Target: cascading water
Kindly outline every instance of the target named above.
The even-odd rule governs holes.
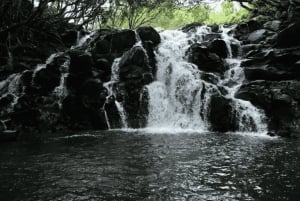
[[[205,35],[211,33],[209,27],[204,26],[199,28],[193,33],[187,33],[177,30],[168,30],[161,33],[162,41],[156,53],[157,67],[157,81],[154,82],[147,86],[149,94],[149,108],[148,127],[162,129],[190,129],[200,131],[208,131],[210,128],[208,117],[210,98],[214,93],[218,92],[220,86],[226,89],[228,94],[225,97],[231,100],[233,107],[236,112],[235,116],[238,126],[238,131],[257,131],[261,132],[266,130],[266,126],[264,122],[264,116],[262,112],[256,108],[249,102],[241,100],[235,98],[234,95],[241,85],[244,80],[244,75],[243,70],[240,66],[241,60],[238,58],[232,58],[231,42],[238,43],[236,39],[228,35],[228,29],[223,29],[222,37],[227,46],[229,58],[226,60],[230,67],[223,77],[215,76],[218,80],[217,84],[209,83],[201,79],[201,75],[205,72],[200,71],[195,65],[186,61],[185,57],[187,50],[190,46],[190,42],[202,42]]]
[[[114,88],[115,84],[119,81],[119,63],[121,59],[121,56],[120,58],[116,58],[113,63],[111,69],[111,78],[109,82],[104,83],[104,86],[108,91],[107,101],[109,101],[108,99],[112,96],[116,96]],[[126,115],[122,104],[115,100],[115,104],[117,108],[121,118],[122,126],[123,128],[127,128]],[[108,126],[110,129],[110,126],[107,115],[105,110],[104,109]]]

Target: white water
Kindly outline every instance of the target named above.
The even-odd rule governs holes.
[[[104,86],[108,91],[107,101],[109,101],[108,98],[113,95],[114,96],[116,97],[115,90],[114,91],[115,83],[116,85],[119,81],[119,63],[121,59],[121,56],[120,58],[116,58],[113,63],[111,69],[112,73],[111,74],[111,78],[109,82],[104,83]],[[115,100],[115,104],[117,108],[121,118],[122,126],[123,128],[127,128],[127,119],[125,111],[123,107],[122,103]],[[105,110],[104,109],[107,124],[109,127],[110,129],[110,126],[108,118]]]
[[[224,78],[219,77],[219,83],[216,85],[208,83],[201,79],[201,71],[194,65],[186,61],[185,56],[187,50],[190,46],[190,42],[201,42],[204,35],[210,33],[210,28],[206,27],[201,27],[194,33],[186,33],[176,30],[168,30],[161,33],[162,41],[156,53],[157,67],[157,81],[154,82],[147,86],[149,93],[149,106],[148,129],[155,130],[180,130],[207,131],[211,128],[207,118],[209,110],[210,98],[212,94],[220,93],[217,86],[222,86],[228,90],[227,98],[231,99],[234,108],[238,111],[236,116],[238,123],[238,131],[255,131],[262,132],[266,130],[263,113],[256,108],[249,102],[241,100],[235,98],[234,95],[241,85],[244,80],[244,75],[243,70],[240,66],[240,59],[230,59],[225,60],[230,64],[230,68],[225,74]],[[223,29],[222,37],[227,45],[229,57],[232,57],[232,53],[230,43],[238,41],[227,34],[228,29]],[[255,128],[251,127],[254,123]]]

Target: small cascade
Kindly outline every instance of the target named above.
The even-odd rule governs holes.
[[[113,63],[111,69],[111,78],[109,82],[104,83],[104,87],[108,90],[108,94],[106,102],[107,103],[109,102],[109,98],[112,96],[116,97],[115,91],[115,87],[116,85],[119,81],[119,63],[121,59],[121,56],[120,58],[116,58]],[[114,100],[116,106],[118,111],[121,118],[122,126],[123,128],[127,128],[127,124],[125,111],[121,102],[119,102],[116,100]],[[103,108],[104,110],[107,122],[107,124],[109,127],[110,129],[110,126],[106,112],[104,108]],[[105,108],[105,103],[104,106]]]
[[[194,34],[189,36],[189,35],[180,31],[165,31],[161,33],[162,41],[156,55],[158,69],[157,74],[157,80],[148,86],[149,96],[149,110],[148,127],[154,127],[176,129],[195,129],[204,131],[208,130],[208,124],[206,120],[206,116],[209,100],[209,93],[210,93],[216,90],[216,86],[206,82],[201,79],[201,73],[194,64],[188,63],[185,59],[186,50],[188,49],[190,40],[195,40],[195,35],[197,39],[202,40],[204,35],[209,31],[206,27],[203,27]]]
[[[68,91],[66,87],[66,81],[69,74],[69,69],[70,61],[69,59],[63,63],[61,67],[61,78],[59,86],[58,86],[54,89],[53,93],[58,99],[58,103],[61,110],[62,107],[62,102],[67,95],[68,95]]]
[[[76,44],[71,47],[71,49],[74,49],[82,46],[88,42],[89,40],[90,39],[94,36],[96,32],[92,32],[81,37],[80,32],[79,30],[78,32]]]
[[[232,116],[234,116],[238,131],[247,132],[251,132],[255,131],[260,132],[266,131],[265,117],[263,113],[249,102],[234,98],[235,94],[242,84],[245,78],[243,70],[240,66],[241,62],[241,58],[233,58],[233,54],[231,44],[239,44],[239,42],[228,34],[231,29],[221,27],[222,32],[221,35],[226,44],[228,52],[228,58],[224,60],[228,63],[229,67],[224,76],[220,76],[213,74],[210,74],[218,79],[217,83],[211,83],[202,79],[203,73],[209,74],[198,69],[196,65],[187,62],[186,53],[191,44],[196,42],[200,43],[204,41],[207,34],[211,33],[211,29],[206,26],[201,26],[194,32],[185,33],[178,30],[168,30],[161,33],[162,41],[156,53],[157,67],[157,80],[147,86],[149,97],[149,106],[148,127],[160,129],[184,129],[202,131],[206,131],[210,130],[210,123],[208,119],[210,108],[210,100],[213,95],[219,94],[230,100],[233,110]],[[224,95],[224,91],[220,91],[220,88],[225,89],[227,94]]]

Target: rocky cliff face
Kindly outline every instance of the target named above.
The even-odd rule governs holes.
[[[5,73],[1,73],[0,92],[0,132],[6,133],[10,130],[18,130],[27,135],[20,135],[25,138],[34,136],[35,131],[81,130],[119,128],[126,126],[133,128],[139,128],[147,126],[149,95],[147,85],[155,80],[157,69],[155,51],[161,40],[160,36],[152,27],[141,27],[135,31],[127,30],[102,29],[89,34],[82,31],[69,30],[61,34],[65,45],[58,46],[59,53],[51,49],[48,54],[53,53],[45,62],[41,62],[42,56],[21,47],[14,52],[14,68],[7,71],[7,62],[1,66]],[[204,35],[201,44],[192,42],[186,53],[187,61],[194,64],[201,72],[201,79],[210,85],[216,86],[214,94],[210,99],[208,115],[211,130],[222,132],[238,130],[236,118],[238,112],[233,108],[232,99],[226,98],[227,90],[218,84],[230,67],[224,58],[233,57],[241,57],[246,79],[235,95],[236,98],[249,101],[258,108],[263,110],[267,116],[270,133],[287,137],[298,136],[300,119],[299,101],[300,77],[300,24],[297,20],[298,1],[292,1],[294,9],[288,21],[273,20],[262,23],[254,20],[240,24],[231,30],[231,34],[241,42],[240,44],[230,43],[230,52],[228,52],[228,45],[222,38],[222,34],[217,26],[210,27],[211,32]],[[194,24],[184,27],[183,32],[190,33],[200,24]],[[23,68],[15,68],[18,66],[26,66]],[[206,93],[204,89],[201,98]]]
[[[147,108],[145,100],[140,97],[144,93],[144,86],[153,80],[155,69],[154,49],[160,42],[160,35],[152,27],[142,27],[135,32],[131,30],[100,30],[72,41],[73,45],[70,49],[66,48],[60,52],[51,55],[44,64],[39,64],[23,71],[17,71],[7,76],[3,75],[0,85],[1,96],[0,101],[2,130],[18,130],[27,135],[20,135],[26,138],[35,131],[80,130],[118,128],[122,127],[122,120],[116,105],[116,100],[124,103],[124,109],[127,115],[128,126],[136,128],[145,126],[147,111],[143,108]],[[118,62],[117,73],[112,67],[114,62]],[[72,37],[65,36],[65,40],[69,43]]]
[[[300,61],[300,43],[299,39],[300,29],[300,22],[296,21],[288,22],[275,20],[262,23],[254,21],[238,25],[235,31],[235,36],[242,41],[242,48],[245,58],[242,63],[247,80],[240,89],[236,95],[237,98],[248,100],[258,107],[264,109],[268,119],[269,131],[282,136],[297,136],[299,132],[299,99],[298,95],[300,79],[299,65]],[[293,19],[299,16],[294,10],[293,12]],[[292,6],[296,6],[296,2]]]

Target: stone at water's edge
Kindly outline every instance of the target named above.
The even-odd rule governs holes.
[[[234,109],[232,106],[231,100],[219,95],[214,95],[211,97],[210,104],[210,111],[208,117],[212,131],[221,132],[236,131],[236,120],[234,117]]]
[[[274,132],[279,135],[286,137],[297,136],[300,132],[300,110],[299,106],[300,96],[300,81],[282,81],[278,82],[266,81],[257,81],[247,84],[243,85],[236,95],[236,97],[242,99],[247,100],[258,107],[264,109],[269,120],[269,130]]]

